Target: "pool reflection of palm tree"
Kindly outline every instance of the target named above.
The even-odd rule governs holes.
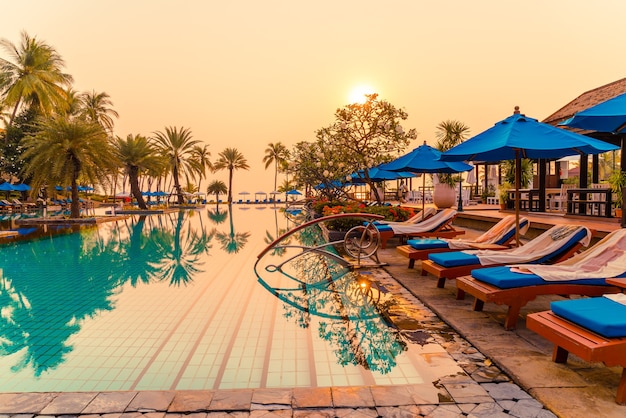
[[[70,336],[79,330],[81,321],[103,311],[111,310],[113,306],[112,298],[117,284],[114,278],[114,264],[109,260],[98,262],[98,258],[102,258],[106,246],[100,239],[93,239],[93,234],[88,231],[61,236],[53,239],[38,240],[29,245],[6,246],[0,254],[0,267],[3,271],[1,292],[3,299],[11,294],[11,309],[3,309],[0,354],[5,355],[22,352],[18,363],[11,368],[15,372],[30,366],[36,376],[61,364],[66,354],[72,351],[72,346],[66,343]],[[65,262],[55,263],[59,253],[66,254]],[[30,283],[36,278],[39,282],[36,287]],[[51,315],[50,306],[55,306],[55,313]],[[27,262],[16,262],[16,260],[30,260]]]
[[[191,228],[190,224],[185,225],[185,211],[179,211],[175,220],[174,228],[172,232],[167,232],[164,230],[155,230],[154,240],[152,238],[153,249],[158,255],[158,263],[156,267],[159,271],[159,280],[165,281],[169,281],[170,284],[178,286],[182,284],[186,284],[193,280],[193,276],[202,271],[199,267],[204,264],[200,260],[201,255],[208,252],[211,247],[210,242],[213,237],[213,233],[207,233],[203,228],[199,232]]]
[[[274,209],[275,227],[275,235],[266,230],[266,235],[264,239],[264,242],[269,245],[277,238],[287,232],[287,228],[280,228],[279,230],[278,223],[278,211]],[[274,248],[271,253],[272,254],[277,256],[281,256],[285,254],[287,248],[279,247]],[[281,245],[288,245],[291,241],[291,237],[288,237],[287,239],[281,242]]]
[[[216,235],[217,240],[220,242],[222,250],[226,251],[228,253],[237,253],[244,247],[248,240],[250,236],[250,232],[238,233],[240,232],[235,232],[234,227],[232,204],[228,204],[229,211],[230,229],[228,233],[221,232],[217,232]]]
[[[215,210],[207,210],[208,216],[211,221],[216,224],[220,224],[224,222],[228,216],[228,212],[219,210],[219,206],[217,206]]]
[[[129,282],[134,287],[141,283],[148,284],[158,276],[160,270],[157,268],[159,261],[159,254],[153,250],[154,244],[154,238],[151,231],[144,233],[144,229],[146,222],[146,216],[139,216],[135,221],[131,220],[131,225],[126,224],[129,234],[127,239],[123,240],[121,237],[123,233],[118,230],[117,232],[120,236],[114,241],[118,244],[111,252],[115,258],[114,263],[118,267],[117,274],[120,285]]]
[[[5,246],[0,253],[0,304],[2,311],[0,318],[0,356],[16,355],[17,361],[10,369],[15,372],[29,368],[38,376],[61,365],[73,348],[69,341],[71,336],[80,330],[83,321],[113,309],[119,287],[129,282],[133,286],[167,280],[176,285],[189,282],[199,270],[199,255],[209,250],[212,236],[203,230],[195,231],[185,221],[182,211],[170,226],[164,217],[140,217],[125,223],[119,222],[115,225],[81,229],[77,232],[39,239],[26,244]]]

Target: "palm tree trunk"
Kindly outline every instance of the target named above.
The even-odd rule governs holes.
[[[178,172],[178,168],[174,165],[173,171],[174,187],[176,191],[176,193],[178,197],[178,204],[181,205],[184,203],[183,196],[180,185],[179,181]]]
[[[148,208],[143,198],[139,185],[139,181],[138,176],[139,168],[136,166],[131,166],[129,172],[129,180],[131,191],[132,196],[137,200],[138,206],[140,209],[147,210]]]
[[[228,198],[228,202],[229,204],[232,203],[232,188],[233,170],[234,170],[233,168],[229,168],[229,179]]]
[[[71,181],[71,192],[70,215],[71,218],[80,218],[80,204],[78,190],[77,179],[77,175],[78,171],[76,169]]]

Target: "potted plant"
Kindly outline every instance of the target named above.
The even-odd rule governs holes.
[[[608,180],[611,187],[612,191],[615,195],[615,199],[614,201],[616,210],[615,211],[616,217],[621,218],[622,216],[622,211],[623,195],[622,191],[626,184],[626,172],[619,170],[615,170],[611,175]]]
[[[512,188],[510,183],[506,182],[505,182],[500,185],[499,190],[499,197],[500,209],[503,210],[507,208],[507,204],[509,200],[509,190]]]
[[[439,151],[444,152],[463,142],[467,137],[469,133],[469,127],[460,121],[452,120],[446,120],[438,124],[436,133],[437,141],[436,147]],[[433,203],[439,208],[449,208],[455,204],[456,188],[461,178],[459,174],[438,174],[439,183],[434,185],[433,198]]]

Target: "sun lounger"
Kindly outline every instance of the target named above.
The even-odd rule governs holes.
[[[515,238],[515,232],[516,228],[514,215],[510,215],[505,217],[483,234],[477,238],[473,239],[458,239],[452,240],[444,239],[422,238],[408,240],[407,245],[403,245],[396,247],[397,251],[409,259],[409,268],[413,268],[416,260],[426,260],[430,254],[442,252],[458,251],[464,249],[489,249],[498,250],[509,249]],[[523,235],[528,231],[530,224],[527,218],[521,216],[520,221],[520,233]]]
[[[457,230],[452,226],[452,222],[456,216],[457,212],[453,209],[444,209],[431,217],[412,225],[400,225],[396,224],[386,225],[380,225],[374,226],[377,228],[381,238],[381,248],[386,248],[386,244],[389,239],[396,236],[402,239],[413,237],[424,237],[451,238],[465,233],[465,231]]]
[[[623,368],[616,396],[616,403],[626,405],[626,305],[604,297],[598,297],[552,302],[551,311],[547,311],[529,314],[526,323],[528,329],[533,331],[554,343],[552,361],[559,363],[566,363],[570,352],[587,362],[601,362],[610,367],[619,366]]]
[[[505,329],[514,329],[522,306],[540,295],[573,295],[598,296],[603,294],[619,292],[619,288],[607,284],[605,277],[626,277],[626,255],[623,249],[626,245],[626,229],[620,229],[610,234],[591,248],[555,265],[526,265],[491,267],[472,271],[470,276],[460,277],[456,279],[457,299],[463,299],[466,293],[475,297],[474,310],[478,311],[482,310],[485,302],[492,302],[509,307],[505,322]]]
[[[432,207],[428,207],[421,211],[420,211],[410,218],[405,221],[400,222],[388,221],[378,221],[374,222],[374,225],[414,225],[419,223],[433,216],[437,213],[436,209]]]
[[[548,263],[555,263],[569,258],[583,246],[587,246],[590,241],[592,234],[588,228],[575,225],[561,225],[553,227],[523,246],[501,251],[488,250],[466,250],[457,252],[439,253],[429,255],[429,259],[422,262],[422,275],[432,274],[438,279],[437,287],[444,288],[446,280],[468,275],[473,270],[491,266],[520,263],[531,263],[535,264]]]

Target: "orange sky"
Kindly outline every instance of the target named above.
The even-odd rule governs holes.
[[[357,85],[368,84],[384,99],[409,113],[404,129],[415,128],[419,134],[411,149],[426,141],[433,145],[436,124],[449,118],[463,121],[476,135],[512,113],[515,104],[526,114],[541,120],[583,92],[625,77],[623,18],[626,14],[626,3],[621,0],[586,1],[564,0],[514,2],[497,0],[473,1],[302,1],[116,0],[98,1],[70,0],[1,0],[0,36],[18,44],[22,29],[55,47],[67,63],[66,71],[74,76],[76,91],[107,91],[121,117],[116,121],[116,135],[149,134],[170,125],[191,128],[195,138],[208,143],[214,160],[225,147],[237,147],[249,160],[251,171],[235,173],[234,191],[272,191],[274,174],[261,163],[267,143],[280,141],[290,147],[295,142],[314,139],[315,130],[332,123],[335,110],[349,103],[349,94]],[[226,173],[210,174],[210,179],[228,180]]]

